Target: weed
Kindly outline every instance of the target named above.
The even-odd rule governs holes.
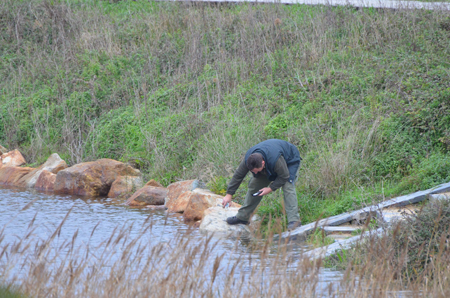
[[[329,245],[335,242],[334,241],[333,239],[328,237],[323,229],[317,228],[314,232],[309,235],[308,236],[307,243],[311,244],[314,247],[320,247]]]

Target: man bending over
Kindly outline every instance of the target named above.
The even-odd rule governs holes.
[[[235,172],[228,186],[226,195],[223,200],[223,206],[231,202],[233,196],[245,177],[249,170],[254,175],[249,182],[244,204],[239,210],[237,215],[232,217],[227,218],[227,223],[231,225],[240,224],[248,224],[250,217],[260,202],[263,196],[268,194],[280,188],[283,189],[285,208],[288,220],[288,230],[292,230],[301,225],[298,210],[298,205],[295,184],[300,166],[301,158],[298,149],[292,144],[286,141],[275,139],[269,139],[258,144],[249,149],[246,154],[244,159]]]

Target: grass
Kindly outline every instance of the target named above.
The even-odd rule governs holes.
[[[450,20],[446,11],[355,9],[351,7],[213,4],[128,1],[69,0],[65,1],[7,0],[0,4],[0,24],[4,29],[0,35],[0,143],[9,148],[19,148],[30,164],[41,164],[52,152],[57,152],[70,164],[107,157],[131,163],[142,170],[145,180],[153,178],[165,185],[178,180],[200,178],[221,194],[246,150],[256,143],[268,138],[282,138],[299,147],[304,161],[297,186],[303,223],[345,211],[395,195],[427,188],[450,180],[449,61],[449,40]],[[262,202],[260,215],[278,217],[284,213],[277,193]],[[236,199],[240,202],[245,192],[242,187]]]
[[[411,281],[424,285],[424,295],[430,295],[428,291],[435,291],[440,287],[440,293],[431,294],[445,297],[446,277],[450,272],[447,265],[449,256],[447,242],[449,236],[448,223],[450,217],[449,208],[449,201],[443,202],[430,202],[415,214],[405,215],[405,220],[399,223],[391,230],[381,237],[373,237],[367,241],[358,244],[352,249],[342,251],[324,261],[327,266],[340,269],[351,267],[354,272],[359,272],[365,276],[364,271],[372,273],[385,268],[388,277],[399,284],[407,284]],[[374,278],[387,278],[380,275]]]
[[[335,242],[334,241],[334,240],[330,238],[326,237],[327,236],[324,230],[319,228],[309,235],[308,236],[307,243],[312,245],[315,248],[329,245]]]
[[[0,286],[0,297],[5,298],[24,298],[27,297],[23,295],[14,290],[12,290],[9,288]]]

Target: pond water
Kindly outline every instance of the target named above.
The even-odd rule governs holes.
[[[134,238],[145,242],[144,255],[151,255],[151,250],[156,247],[167,244],[173,251],[178,245],[175,239],[189,239],[189,244],[185,247],[191,247],[198,243],[203,243],[209,238],[190,225],[184,223],[182,216],[169,214],[161,210],[133,209],[107,198],[89,198],[48,194],[28,190],[0,187],[0,252],[6,247],[26,238],[28,242],[34,245],[45,242],[49,238],[54,237],[52,247],[65,247],[58,250],[59,255],[65,251],[69,254],[70,248],[63,246],[72,241],[83,254],[88,247],[97,252],[103,254],[103,250],[109,249],[108,241],[112,239],[123,245],[115,246],[115,250],[109,253],[108,261],[101,263],[107,267],[109,262],[114,263]],[[302,252],[311,249],[305,244],[280,245],[272,244],[268,251],[269,257],[261,265],[260,256],[265,245],[258,245],[250,244],[246,241],[229,238],[216,238],[212,237],[209,244],[212,248],[208,257],[212,260],[207,267],[212,267],[216,257],[223,256],[223,262],[228,263],[239,258],[249,259],[248,266],[240,267],[233,273],[237,279],[250,273],[255,264],[273,270],[271,262],[275,262],[280,249],[287,250],[290,263],[286,270],[296,270],[296,263],[299,259]],[[335,282],[338,284],[342,276],[341,272],[320,268],[319,279],[324,288]],[[18,261],[16,266],[10,270],[9,277],[17,276],[20,284],[20,276],[27,273],[25,262],[26,255],[22,255]],[[49,262],[56,268],[64,257],[60,255]],[[218,273],[224,275],[229,274],[228,270],[223,270]],[[5,259],[4,254],[0,259],[0,268]],[[201,259],[201,254],[197,254],[193,257]],[[270,271],[266,274],[278,274]],[[57,229],[64,220],[60,230]],[[134,249],[139,250],[139,244]],[[205,272],[211,270],[205,267]]]

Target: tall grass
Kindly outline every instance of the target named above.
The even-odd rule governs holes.
[[[416,293],[423,291],[421,295],[433,297],[445,297],[449,295],[448,284],[448,276],[450,272],[448,265],[449,251],[448,246],[450,213],[449,202],[432,202],[422,207],[422,209],[412,214],[405,214],[403,221],[398,222],[385,234],[380,237],[373,237],[368,241],[364,241],[355,246],[354,249],[341,252],[326,260],[326,264],[348,269],[351,268],[355,274],[359,274],[364,278],[368,276],[381,283],[394,282],[406,288],[414,289]]]
[[[178,237],[166,242],[160,242],[157,237],[152,237],[152,222],[148,221],[143,225],[138,236],[130,238],[129,231],[137,228],[129,225],[119,226],[96,247],[91,246],[89,239],[78,239],[77,234],[61,236],[64,221],[45,238],[34,233],[36,227],[32,219],[24,235],[18,235],[14,242],[5,243],[3,228],[0,234],[0,283],[5,287],[11,287],[30,297],[190,297],[194,296],[215,297],[271,297],[275,296],[296,297],[381,297],[421,297],[425,296],[444,297],[448,294],[449,271],[444,262],[447,249],[441,245],[426,266],[427,278],[408,279],[397,273],[403,267],[391,266],[397,259],[394,254],[384,252],[384,248],[373,245],[371,252],[364,260],[348,258],[342,271],[327,280],[320,259],[312,262],[284,243],[273,243],[270,239],[256,240],[246,247],[238,241],[229,251],[217,250],[220,246],[217,239],[210,236],[194,243],[191,237]]]

